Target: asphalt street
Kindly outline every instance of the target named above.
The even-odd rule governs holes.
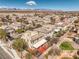
[[[0,59],[12,59],[4,50],[0,47]]]

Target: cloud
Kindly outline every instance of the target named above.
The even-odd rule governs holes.
[[[26,2],[27,5],[34,6],[38,4],[34,1],[30,1]]]
[[[8,6],[0,6],[0,8],[8,8]]]

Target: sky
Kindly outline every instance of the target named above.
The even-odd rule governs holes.
[[[68,11],[66,10],[70,11],[74,10],[75,11],[79,11],[79,0],[0,0],[0,8],[16,8],[27,9],[31,8],[36,9],[47,9],[60,10],[65,10]]]

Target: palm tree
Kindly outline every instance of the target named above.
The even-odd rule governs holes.
[[[18,38],[16,39],[15,40],[12,45],[14,49],[19,50],[17,51],[21,52],[21,59],[22,57],[22,52],[23,50],[27,50],[28,48],[28,44],[25,42],[26,41],[20,38]]]
[[[15,40],[12,45],[14,49],[19,50],[17,51],[22,51],[28,48],[28,46],[27,42],[24,41],[26,40],[19,38],[15,39]]]

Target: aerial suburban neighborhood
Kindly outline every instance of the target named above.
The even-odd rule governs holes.
[[[4,7],[0,7],[0,59],[79,59],[79,11],[72,11],[74,10],[68,11],[58,10],[48,9],[50,8],[46,9],[41,9],[39,6],[39,9],[31,9],[33,8],[38,5],[37,4],[35,1],[29,1],[25,3],[29,5],[27,6],[31,8],[26,9],[14,8]],[[0,2],[7,2],[7,0],[3,0],[3,1],[0,0]],[[45,1],[40,1],[40,3],[45,2]],[[10,4],[13,2],[11,1],[8,3]],[[50,1],[54,3],[56,1]],[[19,1],[20,3],[23,1]],[[15,1],[18,2],[18,1],[19,0]],[[48,5],[49,1],[48,3],[46,2]],[[45,0],[47,1],[49,0]]]
[[[45,58],[52,59],[56,59],[54,58],[59,59],[59,58],[62,59],[66,58],[68,59],[79,58],[79,29],[79,13],[66,12],[60,11],[61,12],[57,11],[59,12],[53,11],[38,11],[30,10],[28,13],[26,10],[25,13],[21,13],[25,11],[19,11],[18,13],[15,9],[15,12],[12,13],[12,11],[7,13],[7,11],[1,12],[0,15],[0,40],[1,38],[0,43],[0,47],[2,51],[0,52],[1,56],[0,58],[6,59],[7,56],[7,59],[47,59]]]

